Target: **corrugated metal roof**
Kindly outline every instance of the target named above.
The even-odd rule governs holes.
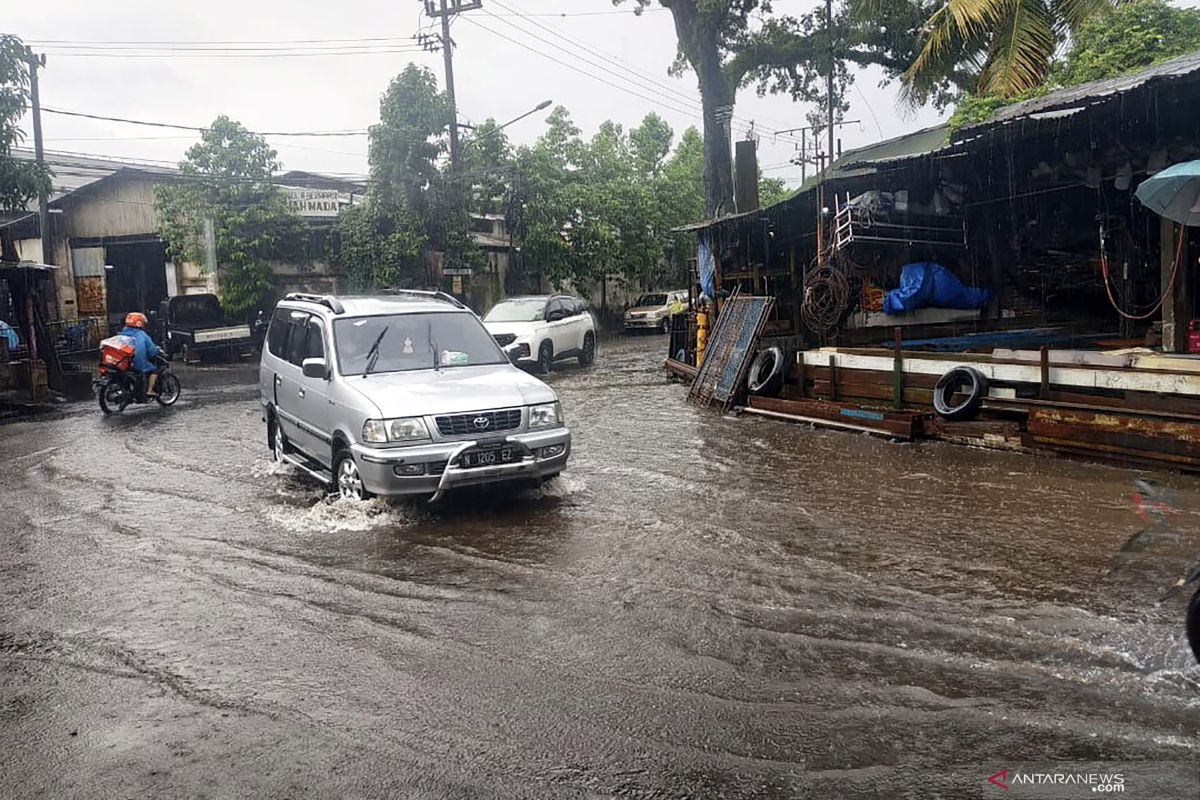
[[[1126,75],[1057,90],[1046,95],[999,109],[988,121],[962,129],[954,138],[958,139],[963,131],[974,131],[991,125],[1002,124],[1042,113],[1075,106],[1082,107],[1134,90],[1155,82],[1168,82],[1193,75],[1200,70],[1200,51],[1196,51]]]
[[[163,162],[120,160],[97,156],[59,151],[44,151],[45,162],[53,173],[50,200],[52,204],[72,193],[123,170],[134,170],[139,172],[164,175],[174,175],[178,173],[178,169]],[[17,159],[33,161],[35,156],[32,149],[22,148],[12,148],[11,155]],[[36,211],[36,200],[28,206],[28,211]]]
[[[921,155],[931,154],[942,149],[948,149],[948,125],[942,124],[844,152],[841,158],[834,162],[828,174],[828,180],[833,181],[872,174],[880,165]],[[701,221],[671,229],[675,233],[701,230],[714,224],[734,221],[761,213],[763,209],[725,216],[715,220]],[[814,174],[785,199],[767,208],[779,206],[792,200],[798,196],[815,189],[819,180]]]

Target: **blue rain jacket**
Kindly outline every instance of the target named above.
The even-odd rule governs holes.
[[[139,371],[145,373],[154,372],[158,368],[149,360],[160,353],[160,349],[146,332],[140,329],[126,326],[120,331],[120,335],[131,337],[134,341],[135,349],[133,359],[133,367]]]

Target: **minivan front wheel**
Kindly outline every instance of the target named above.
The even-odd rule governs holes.
[[[349,450],[343,450],[338,453],[334,467],[335,491],[340,499],[355,502],[369,499],[371,495],[364,486],[358,467]]]
[[[286,441],[277,417],[273,413],[270,417],[268,436],[268,443],[272,452],[272,460],[277,463],[283,462],[286,451]]]

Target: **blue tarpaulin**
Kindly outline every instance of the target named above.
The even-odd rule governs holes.
[[[698,258],[697,269],[702,294],[711,299],[715,296],[714,282],[715,278],[715,261],[706,238],[701,236],[698,247]]]
[[[900,287],[886,293],[884,300],[884,313],[891,315],[904,313],[927,307],[959,309],[977,309],[986,306],[990,298],[989,290],[965,286],[954,274],[941,265],[931,262],[919,262],[903,266],[901,272]]]
[[[16,331],[12,328],[4,321],[0,319],[0,337],[6,340],[9,350],[14,350],[18,348],[20,341]]]

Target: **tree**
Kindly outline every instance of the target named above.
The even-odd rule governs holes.
[[[22,143],[24,135],[18,124],[29,104],[28,49],[18,37],[0,33],[0,211],[23,211],[32,199],[50,191],[50,172],[34,161],[12,157],[12,148]]]
[[[688,67],[697,75],[704,123],[704,209],[706,216],[717,216],[734,211],[730,134],[737,90],[756,82],[760,92],[790,92],[795,99],[825,104],[829,91],[824,77],[832,72],[835,110],[839,113],[846,107],[842,97],[853,76],[844,63],[882,66],[889,75],[896,75],[909,65],[920,20],[935,0],[853,0],[855,6],[864,5],[870,13],[856,14],[846,0],[839,0],[833,20],[826,20],[823,8],[798,17],[773,15],[771,0],[658,0],[661,6],[671,11],[675,25],[678,51],[673,73],[679,74]],[[638,13],[653,0],[632,0]],[[627,0],[612,0],[617,6]]]
[[[260,137],[226,116],[220,116],[201,135],[201,141],[188,149],[177,180],[156,187],[156,209],[170,258],[205,264],[206,223],[211,222],[223,308],[232,315],[241,315],[267,302],[274,285],[269,260],[303,260],[307,235],[303,221],[289,208],[282,192],[271,180],[279,167],[274,150]]]
[[[1174,8],[1163,0],[1133,0],[1122,5],[1113,13],[1095,17],[1077,30],[1064,54],[1052,64],[1045,82],[1015,95],[979,95],[968,92],[960,96],[948,124],[952,133],[960,128],[986,121],[1000,108],[1045,94],[1053,89],[1115,77],[1200,48],[1200,10]]]
[[[1049,72],[1053,56],[1063,40],[1073,36],[1090,20],[1110,15],[1120,0],[947,0],[930,17],[924,29],[920,50],[903,77],[905,96],[916,105],[926,102],[950,74],[961,73],[974,75],[973,93],[979,96],[1013,97],[1043,84]]]
[[[330,256],[331,262],[339,271],[346,286],[352,291],[369,291],[383,287],[418,288],[423,284],[424,272],[422,259],[427,240],[418,221],[405,214],[388,213],[374,196],[368,196],[365,202],[342,209],[336,222]]]
[[[779,202],[789,197],[793,193],[788,189],[785,179],[764,177],[760,172],[759,182],[759,197],[760,205],[764,208]]]
[[[467,203],[469,184],[465,175],[454,175],[442,166],[442,158],[449,150],[450,107],[447,96],[438,89],[436,78],[430,70],[410,63],[390,84],[380,102],[380,122],[370,128],[369,159],[373,198],[377,205],[377,213],[391,220],[378,230],[404,230],[414,222],[419,224],[421,235],[430,248],[441,251],[448,265],[476,267],[482,265],[483,255],[472,243]],[[363,234],[371,228],[356,226],[353,231]],[[382,242],[372,244],[383,248]]]
[[[472,212],[488,214],[499,214],[507,212],[511,181],[511,148],[506,135],[494,119],[489,118],[474,128],[472,136],[463,142],[460,156],[462,185],[467,189],[469,207]]]
[[[1166,0],[1134,0],[1122,4],[1112,15],[1093,18],[1085,23],[1074,33],[1070,47],[1062,59],[1051,71],[1051,84],[1066,86],[1115,77],[1127,72],[1147,67],[1160,61],[1200,49],[1200,10],[1173,8]]]

